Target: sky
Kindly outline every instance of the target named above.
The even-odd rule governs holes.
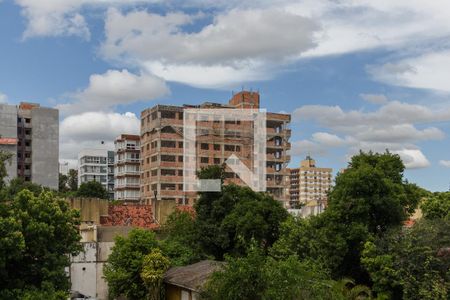
[[[406,167],[405,176],[408,180],[432,191],[448,190],[450,185],[450,3],[446,0],[345,0],[256,0],[250,1],[144,0],[0,0],[0,103],[18,104],[22,100],[60,109],[60,160],[74,163],[81,148],[111,147],[115,137],[122,133],[139,133],[139,115],[142,110],[157,104],[197,104],[207,101],[226,103],[233,93],[245,89],[261,92],[261,106],[269,111],[292,114],[291,167],[295,167],[308,154],[315,158],[319,167],[332,167],[336,172],[346,166],[350,157],[361,150],[390,151],[400,155]]]

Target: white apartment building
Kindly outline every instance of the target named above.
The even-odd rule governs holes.
[[[129,202],[140,201],[140,135],[135,135],[123,134],[115,139],[115,154],[114,183],[115,181],[114,190],[114,199],[117,200]]]
[[[85,182],[96,181],[101,183],[108,192],[112,200],[114,197],[114,151],[110,151],[102,149],[84,149],[79,153],[78,158],[78,186]]]

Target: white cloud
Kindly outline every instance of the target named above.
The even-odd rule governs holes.
[[[140,130],[140,121],[137,116],[133,113],[128,112],[123,114],[115,113],[93,112],[88,112],[80,114],[69,116],[60,123],[60,158],[63,160],[75,160],[79,151],[85,148],[104,148],[114,150],[113,140],[122,133],[129,134],[139,134]]]
[[[346,148],[349,155],[355,154],[360,150],[368,151],[383,152],[387,149],[400,155],[407,168],[421,168],[431,165],[417,145],[421,141],[441,140],[446,136],[442,130],[429,124],[442,121],[450,121],[450,110],[442,110],[436,111],[424,106],[404,103],[392,100],[374,111],[367,112],[360,110],[343,111],[339,106],[307,105],[296,109],[293,114],[293,121],[313,121],[320,127],[328,130],[331,132],[315,132],[309,140],[303,140],[293,143],[293,152],[295,156],[301,153],[322,154],[331,149],[338,148]]]
[[[371,72],[376,79],[392,84],[436,89],[448,91],[447,79],[450,66],[448,47],[444,42],[450,34],[450,2],[443,0],[426,1],[420,0],[382,0],[338,1],[322,0],[232,1],[121,0],[16,0],[28,24],[23,37],[76,35],[87,39],[91,36],[86,17],[91,13],[103,13],[108,9],[105,22],[105,40],[101,47],[101,53],[106,58],[127,67],[131,65],[151,72],[165,79],[195,86],[216,88],[240,84],[245,81],[270,79],[285,67],[302,59],[377,49],[386,49],[408,58],[386,63],[381,66],[372,66]],[[190,14],[178,11],[187,7],[200,13]],[[155,4],[166,13],[158,15],[153,8]],[[145,8],[138,4],[149,4]]]
[[[374,104],[385,104],[389,101],[387,97],[385,95],[381,94],[366,94],[362,93],[364,94],[360,94],[360,97],[365,101]]]
[[[445,167],[450,168],[450,161],[448,160],[441,160],[440,159],[439,164]]]
[[[428,160],[422,152],[422,151],[415,149],[403,149],[401,150],[393,151],[393,153],[398,154],[401,158],[404,164],[407,169],[412,169],[425,168],[429,166],[430,166],[430,162]]]
[[[138,101],[151,100],[161,97],[169,93],[169,89],[162,79],[152,75],[144,74],[136,75],[131,73],[124,69],[123,71],[113,70],[109,70],[103,74],[94,74],[90,76],[88,87],[81,91],[71,95],[74,101],[66,104],[60,104],[57,106],[63,114],[74,114],[87,111],[108,110],[119,104],[126,104]]]
[[[8,99],[7,95],[0,92],[0,103],[7,103],[7,99]]]
[[[267,79],[272,75],[267,71],[273,66],[286,63],[297,57],[306,50],[314,47],[313,32],[319,28],[315,22],[302,16],[293,14],[281,8],[269,9],[234,9],[214,15],[212,22],[195,32],[182,31],[183,26],[190,25],[205,16],[203,14],[191,15],[183,13],[170,13],[163,15],[142,11],[123,13],[115,9],[109,9],[105,24],[106,39],[102,45],[101,52],[105,58],[144,66],[153,73],[168,80],[204,87],[217,87],[245,81]]]
[[[429,89],[447,92],[450,92],[450,86],[447,79],[450,78],[450,50],[444,50],[446,51],[433,52],[429,52],[421,55],[379,65],[368,66],[368,71],[375,79],[388,84],[408,87]]]

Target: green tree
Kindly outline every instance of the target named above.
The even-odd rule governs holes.
[[[6,165],[7,163],[11,163],[11,160],[12,154],[7,152],[1,151],[0,152],[0,190],[4,188],[6,183],[5,184],[4,178],[8,175],[7,172]]]
[[[79,212],[70,209],[65,201],[56,197],[50,192],[43,192],[38,196],[24,189],[10,201],[0,202],[0,288],[3,296],[9,299],[25,298],[30,300],[35,295],[34,299],[39,299],[37,295],[44,294],[51,295],[56,299],[64,299],[69,289],[69,282],[65,272],[65,267],[69,266],[69,254],[77,254],[81,249],[79,241],[80,237],[78,232],[79,218]]]
[[[115,238],[115,244],[109,257],[107,262],[104,267],[104,272],[105,278],[108,283],[110,297],[118,297],[122,295],[131,300],[138,299],[145,299],[149,293],[141,276],[143,268],[144,257],[152,252],[153,249],[157,248],[158,244],[154,233],[150,231],[142,229],[134,229],[128,234],[128,238],[119,236]]]
[[[109,196],[108,193],[101,183],[94,181],[90,181],[88,182],[82,183],[77,191],[76,196],[79,197],[88,197],[104,199],[108,199]]]
[[[67,192],[68,190],[67,181],[68,183],[68,176],[63,174],[59,173],[59,182],[58,191],[61,192]]]
[[[160,246],[164,254],[170,258],[172,265],[181,266],[196,262],[206,257],[202,252],[199,244],[197,240],[194,217],[193,215],[187,212],[177,210],[170,215],[169,215],[168,219],[162,230],[164,238],[160,243]]]
[[[425,198],[422,202],[420,206],[424,216],[427,219],[435,219],[440,218],[450,220],[450,192],[444,192],[442,193],[435,193]]]
[[[70,190],[73,191],[77,191],[78,187],[78,171],[74,169],[70,169],[67,176],[68,176],[67,184],[68,184]]]
[[[450,261],[449,256],[443,253],[450,248],[450,220],[436,219],[434,220],[421,220],[410,229],[396,229],[381,237],[365,243],[362,260],[363,265],[369,272],[373,281],[373,291],[387,299],[421,299],[428,300],[435,299],[440,300],[450,299]]]
[[[225,300],[246,299],[250,300],[271,299],[289,300],[293,299],[318,300],[332,300],[369,299],[371,294],[370,289],[364,286],[357,286],[351,281],[347,280],[335,281],[331,280],[327,271],[319,263],[308,260],[301,261],[294,255],[281,260],[265,255],[260,247],[250,247],[247,256],[235,258],[227,256],[226,262],[221,269],[212,275],[201,293],[202,299]]]
[[[42,187],[42,186],[29,181],[25,181],[22,177],[18,177],[13,179],[9,182],[9,185],[4,188],[0,191],[0,199],[2,199],[6,201],[8,201],[12,199],[22,191],[27,190],[33,193],[34,196],[39,196],[42,192],[47,191],[52,191],[48,188]]]
[[[162,286],[165,273],[168,269],[170,265],[170,260],[162,254],[161,250],[157,248],[154,248],[151,253],[146,255],[143,260],[142,270],[140,276],[144,284],[147,288],[148,292],[148,300],[157,300],[161,299]]]
[[[194,207],[196,211],[195,228],[197,235],[197,239],[204,253],[211,255],[221,261],[226,253],[233,253],[239,255],[243,254],[251,239],[255,239],[259,245],[266,249],[270,247],[278,238],[278,229],[280,225],[287,217],[287,213],[280,203],[267,194],[253,192],[250,188],[238,186],[233,184],[223,185],[221,192],[202,192]],[[223,169],[217,166],[211,166],[202,170],[199,174],[200,179],[220,179],[223,181],[224,176]]]
[[[352,158],[346,171],[337,176],[335,186],[329,196],[328,208],[320,215],[304,220],[291,220],[287,222],[282,230],[283,234],[273,249],[280,255],[293,251],[302,258],[311,258],[323,262],[332,270],[332,274],[335,279],[347,277],[356,279],[359,283],[370,284],[370,279],[368,273],[361,265],[360,259],[364,243],[374,236],[381,236],[390,229],[401,225],[410,213],[414,211],[422,196],[422,190],[404,181],[403,176],[404,166],[399,156],[387,152],[382,154],[362,152]]]

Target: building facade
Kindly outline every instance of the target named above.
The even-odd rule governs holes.
[[[295,168],[289,169],[290,177],[290,187],[289,191],[290,195],[290,206],[293,208],[301,208],[301,216],[315,215],[320,214],[327,205],[328,197],[328,192],[330,191],[332,182],[332,168],[322,168],[316,167],[315,160],[308,156],[301,163],[300,168]]]
[[[140,200],[140,135],[133,135],[123,134],[115,140],[115,154],[114,177],[114,199],[117,200],[129,202],[135,202]]]
[[[79,153],[78,158],[78,186],[86,182],[95,181],[100,182],[103,186],[108,192],[110,199],[114,199],[114,151],[110,151],[102,149],[84,149]]]
[[[234,95],[227,105],[208,102],[198,105],[171,106],[160,105],[144,110],[141,115],[141,198],[147,203],[151,203],[154,199],[161,200],[171,200],[179,204],[193,205],[197,197],[196,192],[183,192],[183,113],[186,108],[204,108],[211,109],[220,108],[235,109],[260,107],[260,94],[256,92],[243,91]],[[253,128],[249,121],[235,121],[209,121],[201,122],[201,134],[196,137],[196,155],[197,169],[211,165],[221,165],[233,153],[250,169],[253,161]],[[288,204],[288,178],[287,165],[290,159],[288,152],[290,148],[289,138],[291,133],[289,126],[291,118],[289,114],[267,113],[267,191],[284,204]],[[232,182],[241,185],[245,184],[228,166],[225,170],[225,183]]]
[[[54,189],[58,189],[59,164],[59,113],[57,109],[42,107],[38,104],[21,102],[19,106],[0,104],[0,150],[6,151],[13,154],[13,158],[7,165],[8,176],[6,180],[10,180],[15,177],[20,177],[28,181],[47,187]]]

